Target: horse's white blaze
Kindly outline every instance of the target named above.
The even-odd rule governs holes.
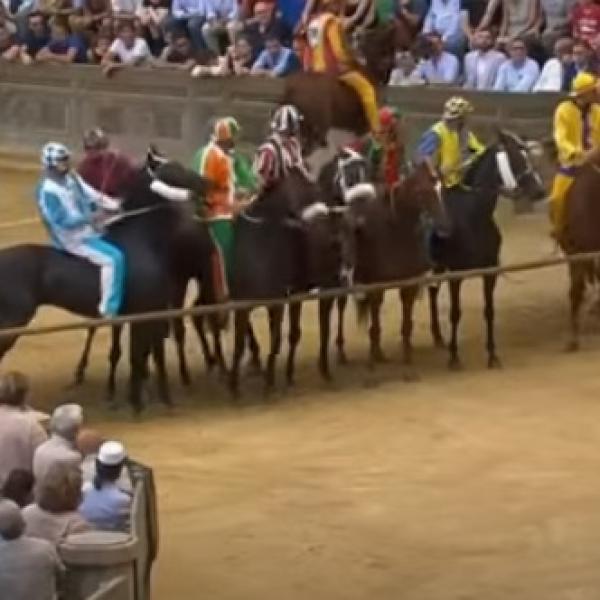
[[[301,217],[303,221],[310,221],[315,218],[319,216],[329,215],[329,209],[326,204],[320,202],[316,202],[305,208],[302,212]]]
[[[355,185],[344,191],[344,201],[348,204],[352,204],[356,199],[363,198],[367,200],[372,200],[376,198],[376,193],[374,185],[370,183],[360,183]]]
[[[508,155],[504,150],[496,154],[498,168],[504,187],[510,191],[514,190],[519,186],[511,167]]]

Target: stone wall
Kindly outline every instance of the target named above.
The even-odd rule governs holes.
[[[34,66],[0,65],[0,151],[8,149],[25,153],[37,153],[41,144],[51,139],[65,141],[77,149],[83,129],[99,125],[108,131],[119,146],[130,152],[141,153],[152,140],[165,151],[186,161],[206,137],[210,122],[215,116],[234,115],[242,124],[246,141],[256,144],[264,133],[270,111],[282,92],[282,81],[242,77],[222,79],[192,79],[182,73],[153,70],[132,70],[120,72],[110,79],[104,77],[98,68],[90,66]],[[559,97],[554,94],[523,94],[469,93],[476,107],[473,123],[486,138],[495,124],[505,126],[532,137],[542,137],[549,134],[553,109]],[[387,101],[399,107],[406,116],[409,143],[413,144],[420,133],[439,116],[444,100],[457,91],[449,88],[387,89]]]

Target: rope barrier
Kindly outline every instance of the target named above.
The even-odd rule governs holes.
[[[567,256],[494,267],[427,275],[384,283],[354,285],[350,287],[328,289],[313,293],[304,293],[292,295],[285,298],[241,301],[235,301],[226,303],[177,309],[173,309],[119,316],[112,318],[95,318],[47,326],[28,327],[30,326],[0,329],[0,338],[41,335],[86,329],[178,318],[209,315],[226,311],[278,306],[290,303],[312,301],[349,295],[390,290],[410,286],[435,285],[446,281],[471,279],[489,275],[498,275],[554,267],[564,264],[589,261],[600,259],[600,252],[590,252]]]

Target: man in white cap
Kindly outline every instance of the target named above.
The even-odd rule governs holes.
[[[83,488],[83,500],[79,508],[80,514],[90,523],[99,529],[123,531],[127,530],[129,524],[132,495],[121,490],[117,484],[126,460],[126,454],[123,445],[116,441],[106,441],[100,447],[96,461],[96,474],[92,483],[85,484]]]
[[[33,473],[37,482],[41,482],[50,467],[54,464],[59,462],[73,465],[79,467],[83,458],[76,448],[76,441],[77,435],[83,423],[83,408],[77,404],[64,404],[57,407],[53,413],[50,422],[50,438],[38,447],[35,453],[33,463]]]
[[[14,600],[55,600],[60,581],[65,569],[57,554],[56,550],[51,543],[45,540],[24,536],[25,523],[17,505],[10,500],[0,500],[0,598]]]

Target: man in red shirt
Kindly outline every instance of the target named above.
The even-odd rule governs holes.
[[[574,6],[571,13],[572,31],[573,38],[582,39],[590,43],[594,37],[600,33],[600,5],[594,0],[578,0]]]

